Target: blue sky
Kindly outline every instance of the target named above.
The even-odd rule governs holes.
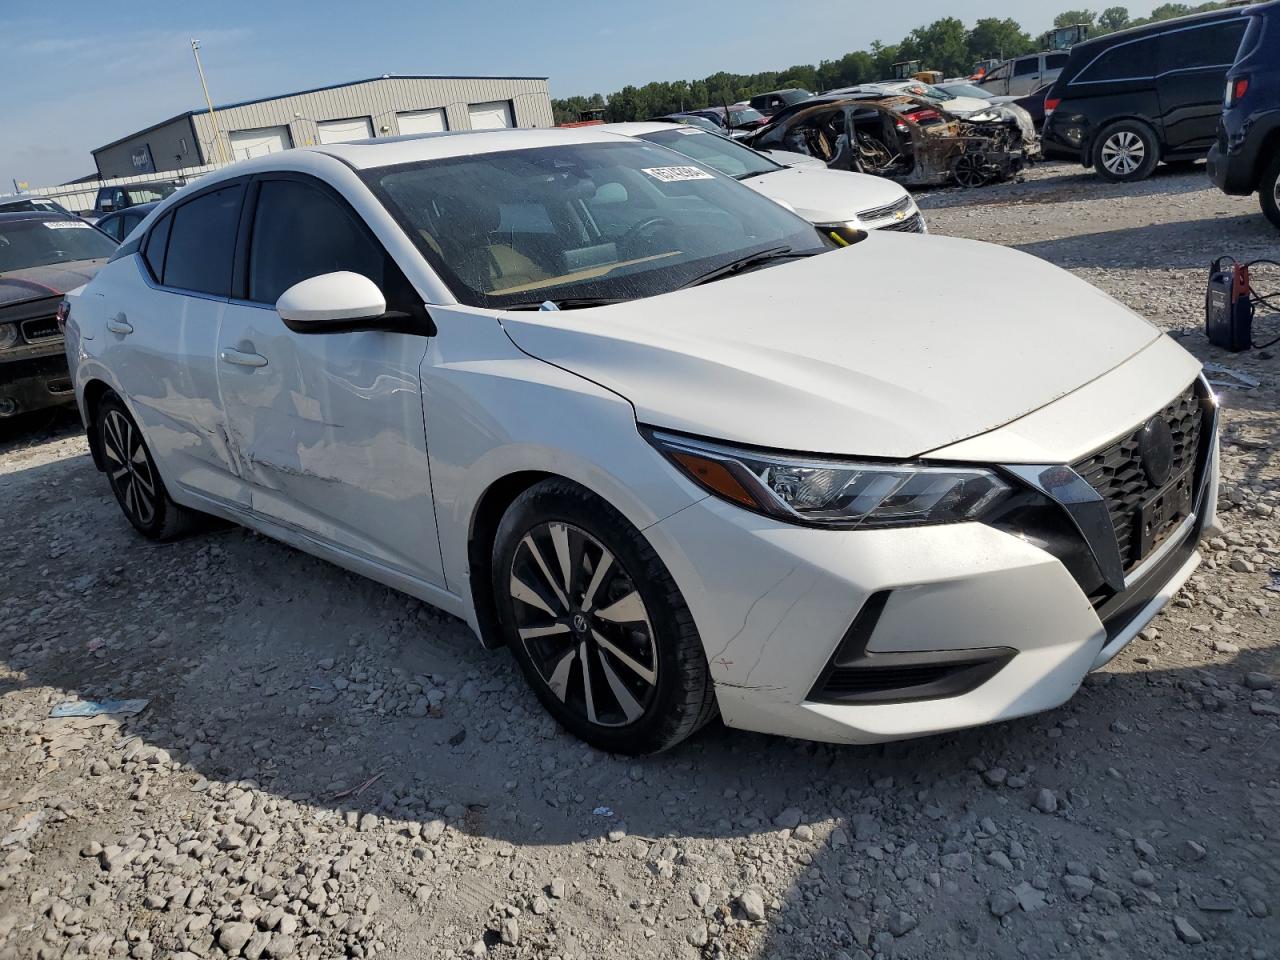
[[[553,96],[610,92],[629,82],[702,77],[719,70],[751,72],[838,56],[876,41],[895,42],[916,26],[950,14],[971,22],[983,16],[1013,16],[1034,34],[1047,27],[1056,12],[1080,4],[1062,0],[920,0],[906,5],[860,0],[660,0],[595,4],[581,0],[446,0],[356,3],[327,0],[242,0],[103,3],[98,0],[3,0],[4,18],[0,33],[0,82],[4,136],[0,141],[0,193],[9,191],[12,177],[44,186],[93,172],[90,149],[199,105],[202,97],[188,41],[198,37],[215,105],[387,73],[548,75]],[[1149,0],[1129,7],[1134,16],[1148,13],[1153,4]]]

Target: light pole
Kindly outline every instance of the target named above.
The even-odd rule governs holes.
[[[214,139],[219,159],[224,163],[228,161],[216,115],[210,96],[199,54],[199,41],[194,38],[190,41],[204,95],[206,100],[214,133]]]

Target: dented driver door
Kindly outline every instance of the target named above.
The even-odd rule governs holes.
[[[297,334],[287,329],[273,308],[233,302],[224,311],[219,340],[218,379],[232,456],[249,489],[252,512],[386,567],[441,586],[443,582],[426,447],[419,372],[427,341],[420,337],[387,332]]]
[[[439,586],[444,581],[432,499],[419,371],[429,341],[423,336],[380,330],[296,334],[287,327],[273,306],[284,291],[301,280],[340,270],[362,273],[392,297],[408,285],[397,267],[355,212],[330,187],[306,176],[275,174],[255,179],[250,188],[238,289],[222,313],[216,358],[219,389],[234,466],[248,485],[253,513],[388,569]]]

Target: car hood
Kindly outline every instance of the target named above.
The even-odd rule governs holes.
[[[603,385],[632,402],[641,423],[728,441],[803,452],[894,457],[912,457],[1007,424],[1083,386],[1128,359],[1161,335],[1156,328],[1094,287],[1037,258],[994,245],[950,238],[875,232],[851,247],[647,299],[598,308],[553,312],[508,312],[500,318],[513,341],[525,352]]]
[[[106,259],[93,259],[18,269],[0,273],[0,306],[4,306],[63,294],[88,282],[105,263]]]
[[[906,191],[899,185],[884,178],[846,171],[801,167],[782,170],[749,178],[741,182],[757,192],[787,204],[801,216],[813,223],[830,223],[854,220],[859,212],[889,205],[901,200]]]
[[[992,104],[989,100],[970,97],[957,97],[950,100],[935,103],[943,111],[956,116],[966,116],[990,110]]]

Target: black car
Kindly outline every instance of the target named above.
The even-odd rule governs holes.
[[[1249,21],[1244,8],[1236,7],[1154,23],[1104,36],[1072,47],[1068,63],[1048,94],[1042,144],[1045,156],[1094,166],[1103,178],[1114,181],[1133,181],[1148,178],[1159,162],[1195,161],[1205,156],[1214,140],[1226,77]]]
[[[185,181],[174,180],[172,181],[157,181],[102,187],[98,191],[93,209],[94,213],[101,214],[120,210],[146,203],[155,203],[166,198],[185,185]]]
[[[0,418],[75,401],[56,313],[65,293],[89,281],[112,254],[117,244],[101,232],[79,218],[41,211],[0,213]]]
[[[1263,212],[1280,229],[1280,2],[1270,2],[1246,9],[1248,26],[1234,64],[1227,74],[1225,99],[1216,142],[1209,154],[1209,176],[1219,188],[1228,194],[1247,195],[1258,191]]]
[[[122,242],[132,231],[156,206],[158,202],[149,202],[128,207],[124,209],[105,214],[96,221],[95,226],[118,242]]]
[[[751,107],[766,117],[770,117],[782,109],[810,99],[813,95],[808,91],[797,87],[758,94],[750,98],[748,102]]]

